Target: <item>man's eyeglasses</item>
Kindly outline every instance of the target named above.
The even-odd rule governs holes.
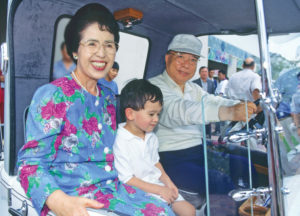
[[[107,54],[115,54],[119,46],[116,42],[112,41],[105,41],[101,44],[98,40],[88,40],[84,42],[80,42],[80,45],[82,45],[88,49],[88,52],[93,54],[99,51],[101,47],[102,45],[102,47]]]
[[[191,65],[193,66],[197,65],[198,61],[200,60],[199,57],[193,56],[195,55],[185,53],[177,52],[171,52],[168,54],[171,54],[175,56],[175,59],[177,63],[181,64],[187,62]]]

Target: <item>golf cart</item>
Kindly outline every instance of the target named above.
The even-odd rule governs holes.
[[[276,110],[280,103],[280,91],[274,90],[272,60],[269,46],[273,37],[282,37],[293,33],[294,38],[288,37],[289,41],[299,38],[300,24],[300,0],[253,0],[249,1],[233,0],[204,0],[200,1],[192,0],[183,1],[177,0],[129,0],[125,1],[119,0],[61,0],[9,0],[8,7],[6,41],[1,47],[1,69],[5,75],[5,114],[3,152],[0,163],[0,211],[1,215],[37,215],[30,201],[26,196],[17,179],[17,169],[16,164],[18,151],[24,144],[24,136],[27,108],[36,89],[42,85],[52,81],[54,63],[59,57],[59,45],[62,40],[63,30],[70,17],[83,5],[93,2],[101,3],[111,10],[120,24],[121,32],[120,48],[117,55],[117,59],[121,65],[120,76],[117,81],[121,89],[128,79],[137,78],[143,78],[148,79],[163,72],[164,68],[164,57],[169,43],[173,36],[180,33],[186,33],[199,36],[204,45],[203,54],[205,58],[200,59],[199,65],[207,65],[210,59],[209,54],[213,50],[209,44],[212,35],[237,35],[241,37],[249,34],[257,38],[257,44],[249,46],[258,46],[258,61],[263,85],[263,89],[260,103],[264,110],[265,120],[263,128],[228,134],[226,143],[222,145],[212,145],[210,140],[204,140],[204,145],[218,151],[224,155],[224,161],[214,164],[214,168],[222,164],[223,172],[228,172],[225,161],[226,154],[235,154],[247,158],[257,173],[256,179],[252,179],[251,169],[246,186],[243,181],[237,183],[240,187],[229,195],[223,196],[217,196],[208,192],[205,197],[207,211],[207,215],[247,215],[241,207],[248,201],[249,205],[248,214],[254,216],[255,204],[251,197],[264,198],[263,205],[268,203],[265,214],[278,215],[300,215],[300,209],[299,205],[300,195],[297,191],[299,187],[299,174],[296,169],[290,169],[290,163],[297,164],[299,139],[292,134],[287,141],[287,134],[292,130],[288,127],[292,122],[287,123],[285,127],[276,114]],[[266,147],[266,152],[261,152],[251,149],[250,145],[242,146],[235,144],[243,141],[247,142],[250,137],[256,137]],[[107,215],[118,214],[107,210],[101,210],[97,212],[90,210],[90,215]],[[198,195],[190,191],[185,191],[192,200]],[[207,164],[206,169],[210,169],[210,164],[213,160],[206,158]],[[200,210],[203,205],[202,201],[194,205]],[[220,46],[220,50],[224,52],[226,44]],[[252,180],[257,183],[252,184]]]

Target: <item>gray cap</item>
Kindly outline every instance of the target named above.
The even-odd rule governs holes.
[[[198,38],[193,35],[189,34],[177,34],[172,40],[168,47],[168,51],[170,50],[192,54],[194,55],[203,57],[201,54],[202,47],[202,43]]]

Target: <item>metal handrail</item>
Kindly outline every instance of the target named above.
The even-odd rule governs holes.
[[[262,73],[262,89],[263,95],[262,106],[263,104],[266,120],[266,125],[268,129],[268,144],[267,148],[268,158],[268,165],[269,183],[272,190],[271,195],[272,200],[271,205],[272,216],[284,215],[284,208],[282,195],[281,191],[282,185],[282,176],[281,165],[279,162],[278,164],[279,158],[278,136],[275,131],[276,125],[275,107],[278,101],[272,89],[272,78],[270,62],[270,58],[268,50],[267,39],[267,34],[264,13],[263,0],[255,0],[256,12],[258,28],[257,27],[259,42],[261,67]]]

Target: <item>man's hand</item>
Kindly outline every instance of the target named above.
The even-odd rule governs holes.
[[[246,104],[248,107],[247,106],[248,116],[248,121],[253,113],[255,113],[257,108],[255,104],[251,102],[246,102],[248,103],[242,102],[240,103],[230,107],[223,107],[225,106],[220,107],[219,112],[219,117],[221,121],[227,121],[225,120],[234,121],[242,121],[246,122]]]
[[[104,205],[100,203],[97,201],[81,197],[76,197],[70,196],[66,194],[62,191],[60,190],[56,190],[50,195],[46,201],[46,206],[47,204],[48,208],[54,212],[56,216],[89,216],[88,212],[87,212],[86,208],[93,208],[98,209],[103,207]]]

